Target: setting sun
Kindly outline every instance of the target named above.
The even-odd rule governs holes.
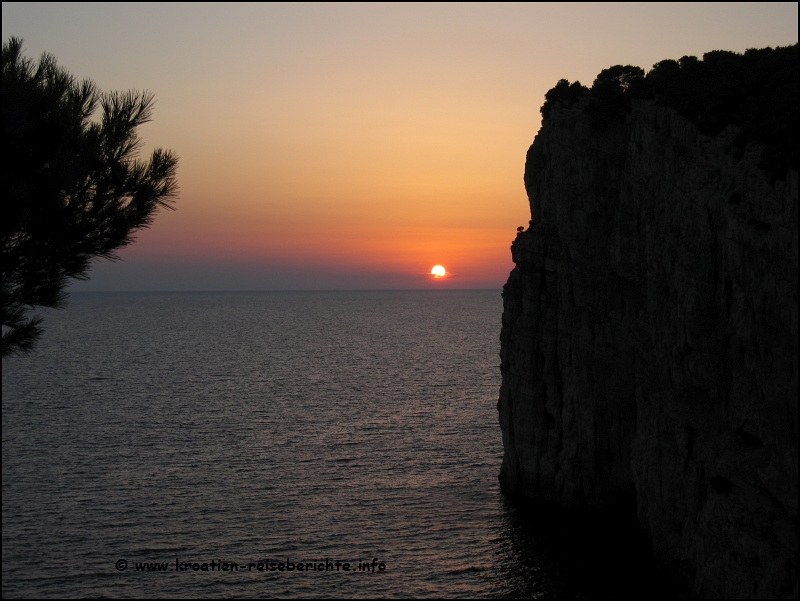
[[[444,267],[440,265],[436,265],[431,269],[431,273],[434,277],[439,278],[443,277],[446,275],[446,271]]]

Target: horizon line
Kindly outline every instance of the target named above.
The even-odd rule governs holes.
[[[364,289],[359,288],[347,289],[254,289],[186,290],[94,290],[72,291],[68,292],[69,295],[76,294],[113,294],[118,293],[122,294],[129,293],[211,293],[230,292],[240,293],[244,292],[249,293],[308,292],[418,292],[467,291],[502,291],[502,285],[498,288],[445,288],[441,289],[429,288],[386,288]]]

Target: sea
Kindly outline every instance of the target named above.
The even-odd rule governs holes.
[[[204,597],[581,598],[660,593],[644,546],[611,529],[589,527],[573,515],[504,497],[498,481],[503,449],[496,407],[500,385],[499,355],[502,303],[500,290],[471,291],[84,293],[71,295],[67,309],[45,312],[45,332],[33,354],[2,360],[2,593],[6,597]]]

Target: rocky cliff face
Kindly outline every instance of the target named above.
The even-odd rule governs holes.
[[[515,266],[504,289],[504,311],[501,337],[502,385],[498,406],[505,450],[500,479],[505,491],[525,497],[555,501],[565,506],[601,509],[622,499],[634,500],[639,521],[652,540],[656,557],[690,577],[698,594],[705,596],[797,597],[798,417],[797,359],[798,171],[774,183],[759,169],[757,151],[731,152],[737,130],[732,125],[714,137],[705,136],[672,109],[636,100],[624,121],[597,132],[583,108],[585,98],[570,108],[554,107],[527,154],[525,177],[533,220],[511,245]]]

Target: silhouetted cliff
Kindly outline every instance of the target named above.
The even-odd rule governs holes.
[[[699,61],[690,57],[659,65],[645,77],[633,67],[616,67],[601,73],[591,90],[563,81],[546,96],[543,125],[527,155],[525,181],[531,208],[531,224],[511,245],[515,266],[505,287],[501,351],[503,381],[498,405],[505,452],[500,478],[506,492],[595,511],[622,501],[634,502],[640,523],[651,538],[656,557],[689,578],[703,596],[796,597],[798,475],[797,358],[797,272],[798,264],[796,119],[797,48],[750,51],[745,56],[712,52]],[[729,87],[712,97],[696,73],[714,78]]]

